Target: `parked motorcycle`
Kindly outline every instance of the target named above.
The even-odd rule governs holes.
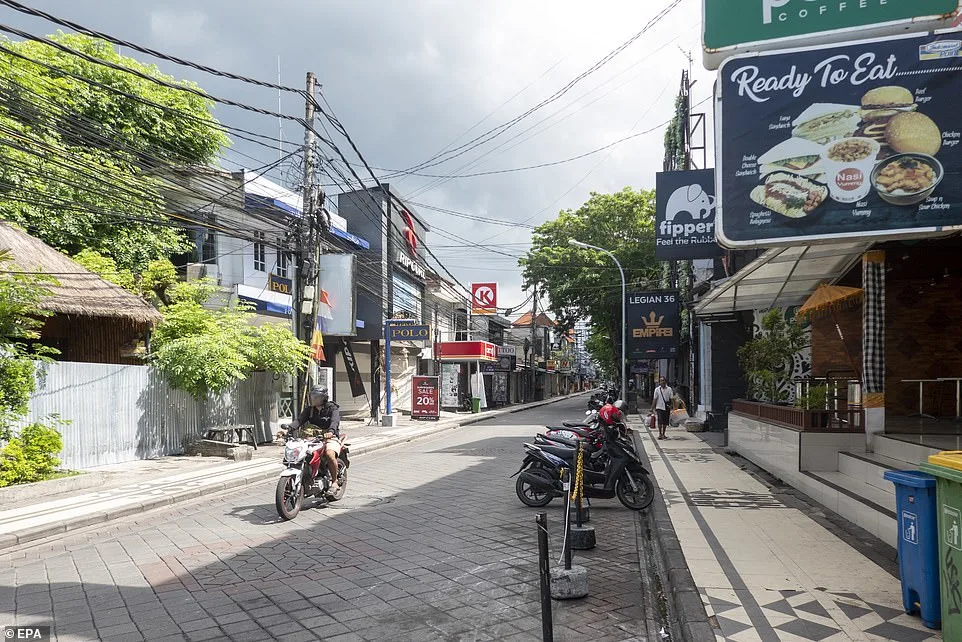
[[[278,479],[275,495],[275,506],[280,517],[285,520],[294,519],[299,512],[305,497],[318,497],[331,501],[339,501],[346,491],[349,464],[349,446],[343,433],[340,438],[342,445],[338,460],[338,479],[339,489],[335,492],[330,492],[332,484],[325,455],[327,443],[320,437],[308,439],[294,437],[289,432],[285,442],[284,462],[285,468]]]
[[[584,496],[590,498],[616,498],[629,509],[642,510],[650,505],[654,497],[654,487],[649,473],[636,453],[620,435],[618,426],[601,423],[605,441],[602,450],[589,455],[587,449],[583,454],[583,468]],[[534,507],[544,507],[556,497],[562,497],[565,493],[560,472],[563,467],[573,471],[577,460],[577,449],[569,446],[525,443],[525,458],[520,468],[512,477],[518,476],[516,484],[516,492],[522,503]]]

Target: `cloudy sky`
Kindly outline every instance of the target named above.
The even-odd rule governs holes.
[[[522,114],[562,88],[634,35],[672,2],[668,0],[578,2],[567,0],[487,0],[478,3],[465,0],[276,0],[272,2],[224,0],[32,0],[30,5],[139,44],[245,76],[276,81],[279,66],[282,84],[302,87],[307,70],[315,72],[326,98],[369,162],[378,168],[408,169],[446,148],[454,148]],[[410,175],[390,180],[406,200],[475,215],[534,225],[555,217],[560,209],[577,207],[593,192],[611,192],[625,187],[651,188],[662,163],[664,123],[671,117],[681,75],[691,52],[695,103],[709,97],[714,76],[700,65],[700,0],[683,0],[663,19],[605,65],[573,86],[563,97],[529,115],[486,144],[424,171],[445,176],[522,167],[572,158],[641,131],[654,131],[581,159],[544,168],[468,178],[437,179]],[[434,229],[427,242],[461,282],[497,280],[502,286],[501,306],[523,301],[515,257],[527,249],[531,229],[491,225],[420,207],[420,213]],[[193,80],[215,95],[273,110],[279,106],[277,92],[209,75],[162,61],[155,61],[166,73]],[[256,167],[277,160],[276,151],[238,141],[224,156],[225,168]],[[215,112],[222,122],[278,137],[278,119],[221,106]],[[54,32],[56,26],[3,8],[1,22],[41,34]],[[293,94],[281,96],[281,112],[302,116],[304,107]],[[303,133],[290,121],[283,128],[284,139],[301,141]],[[456,235],[487,248],[472,247],[444,233]]]

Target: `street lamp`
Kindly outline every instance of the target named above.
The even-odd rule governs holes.
[[[620,263],[613,253],[600,247],[592,245],[573,239],[569,239],[568,243],[572,246],[584,249],[591,249],[596,250],[608,255],[614,261],[620,272],[622,291],[622,315],[621,360],[621,399],[627,403],[626,349],[626,288],[624,271]]]

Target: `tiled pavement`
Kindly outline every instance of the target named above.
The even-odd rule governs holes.
[[[584,401],[575,400],[486,422],[355,459],[346,498],[338,504],[305,510],[292,522],[279,522],[273,508],[273,485],[270,481],[89,528],[0,555],[0,624],[53,624],[57,640],[312,640],[539,640],[540,632],[534,510],[520,505],[509,477],[521,462],[521,446],[542,424],[577,415]],[[657,629],[651,609],[646,608],[638,543],[639,517],[613,501],[597,502],[591,511],[600,546],[575,558],[589,568],[590,596],[580,601],[554,602],[555,640],[647,640]],[[554,562],[559,555],[561,506],[548,506]]]
[[[700,438],[679,429],[670,430],[668,440],[655,440],[647,430],[641,436],[694,580],[716,628],[718,640],[779,642],[871,640],[895,640],[899,642],[929,642],[942,639],[939,633],[925,628],[918,617],[903,614],[899,581],[799,509],[783,502],[778,494]]]

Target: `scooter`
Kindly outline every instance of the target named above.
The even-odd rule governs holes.
[[[347,484],[347,472],[350,465],[349,456],[349,445],[346,440],[346,434],[342,434],[339,440],[342,444],[338,460],[338,479],[339,489],[335,492],[330,492],[332,485],[325,456],[326,448],[326,440],[321,437],[311,439],[295,438],[289,432],[285,442],[284,466],[277,483],[275,494],[275,506],[280,517],[285,520],[293,520],[301,509],[304,498],[309,496],[321,497],[330,501],[338,501],[344,496]]]
[[[584,496],[590,498],[616,498],[629,509],[642,510],[650,505],[654,498],[654,487],[649,473],[636,454],[619,439],[618,428],[611,426],[604,426],[605,442],[603,450],[598,454],[600,459],[606,454],[603,471],[594,470],[591,465],[583,465]],[[516,493],[523,504],[534,507],[544,507],[556,497],[562,497],[565,493],[561,476],[561,468],[573,470],[577,460],[577,449],[569,447],[531,444],[525,443],[525,458],[520,468],[512,477],[517,476]]]

